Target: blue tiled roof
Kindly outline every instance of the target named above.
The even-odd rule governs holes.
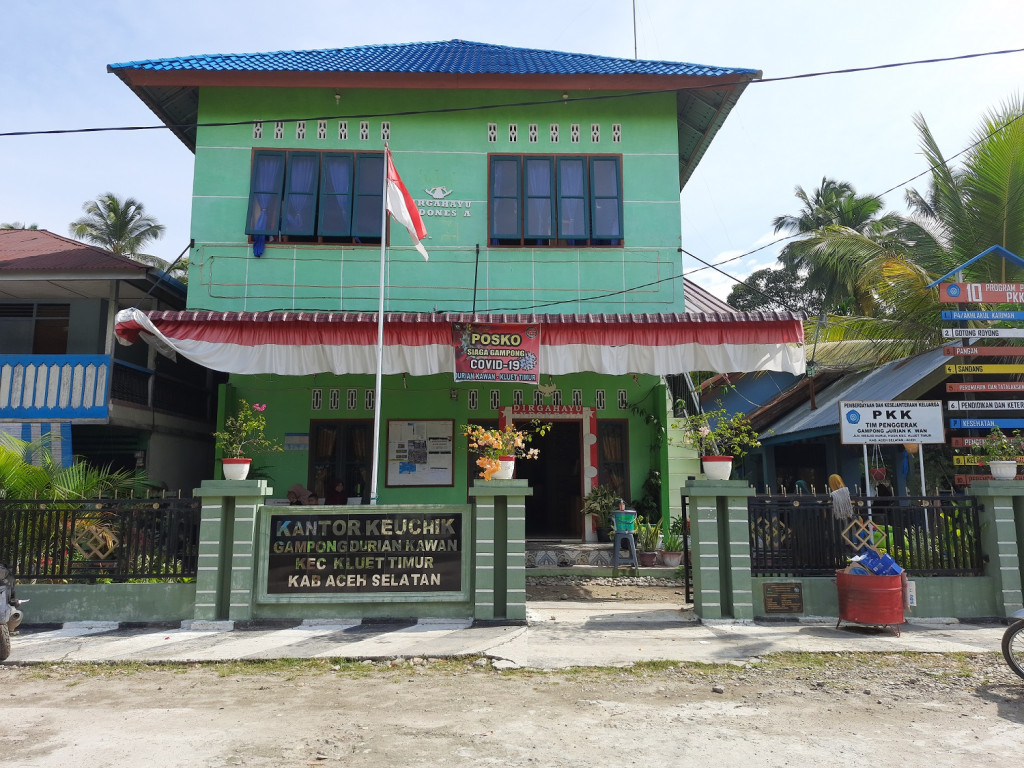
[[[592,55],[494,45],[458,40],[434,42],[370,45],[336,49],[233,54],[212,54],[111,64],[109,70],[237,72],[344,72],[532,75],[537,74],[579,75],[641,75],[719,77],[727,75],[756,75],[758,70],[709,66],[680,62],[623,59]]]

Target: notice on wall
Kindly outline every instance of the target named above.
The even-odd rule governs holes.
[[[280,595],[317,594],[353,594],[411,592],[458,592],[462,587],[463,518],[460,512],[430,513],[390,514],[275,514],[270,517],[267,577],[267,593]]]
[[[932,444],[945,442],[943,419],[942,401],[843,401],[839,403],[840,415],[841,442],[845,444],[875,444],[908,443]]]
[[[455,366],[454,371],[454,381],[481,381],[506,382],[538,385],[539,379],[540,325],[452,323]]]
[[[387,427],[387,454],[386,487],[413,486],[453,486],[453,444],[454,422],[450,420],[423,420],[413,421],[389,420]]]

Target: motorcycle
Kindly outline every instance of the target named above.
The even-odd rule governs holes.
[[[11,652],[11,634],[22,622],[23,614],[19,607],[24,601],[16,599],[14,589],[15,578],[12,571],[0,563],[0,662],[6,660]]]
[[[1024,678],[1024,610],[1015,612],[1010,618],[1011,622],[1004,633],[1002,640],[1002,653],[1008,665],[1019,677]]]

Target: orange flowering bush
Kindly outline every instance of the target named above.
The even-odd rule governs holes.
[[[538,457],[540,451],[535,448],[528,448],[527,444],[537,435],[542,436],[552,428],[551,423],[543,424],[535,418],[527,428],[517,428],[510,424],[503,429],[495,428],[490,429],[474,424],[462,425],[461,430],[468,439],[468,448],[479,456],[476,463],[481,469],[480,476],[488,481],[500,467],[500,459],[512,457],[516,458],[533,459]]]

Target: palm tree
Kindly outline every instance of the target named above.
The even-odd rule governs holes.
[[[786,244],[778,259],[787,268],[807,271],[805,287],[810,293],[820,293],[822,300],[819,310],[849,314],[855,311],[871,313],[874,301],[872,294],[859,288],[859,277],[864,267],[862,262],[852,259],[826,259],[814,246],[814,235],[837,228],[859,233],[867,237],[872,237],[891,228],[895,223],[892,213],[877,219],[883,201],[875,195],[858,196],[852,184],[823,177],[820,185],[811,197],[800,185],[795,188],[795,196],[804,205],[797,215],[783,215],[773,219],[774,231],[806,236]]]
[[[38,225],[34,223],[26,226],[23,222],[5,222],[0,224],[0,230],[38,230]]]
[[[83,209],[86,215],[72,222],[69,228],[75,238],[100,246],[114,253],[151,265],[154,258],[141,252],[147,243],[161,237],[165,228],[145,213],[143,204],[132,198],[119,199],[115,194],[109,192],[83,204]]]
[[[819,268],[855,282],[857,292],[870,295],[874,305],[862,304],[856,314],[844,317],[833,314],[824,328],[818,328],[819,362],[823,344],[837,363],[868,366],[934,348],[942,343],[938,290],[926,287],[991,246],[1000,245],[1017,255],[1024,255],[1024,105],[1018,96],[986,115],[960,167],[954,166],[944,157],[921,114],[914,117],[923,153],[931,167],[929,188],[924,194],[910,188],[906,194],[910,216],[884,216],[862,231],[848,226],[827,226],[814,231],[801,242],[802,253]],[[994,257],[980,260],[965,269],[963,279],[968,282],[1003,282],[1024,280],[1023,271]]]

